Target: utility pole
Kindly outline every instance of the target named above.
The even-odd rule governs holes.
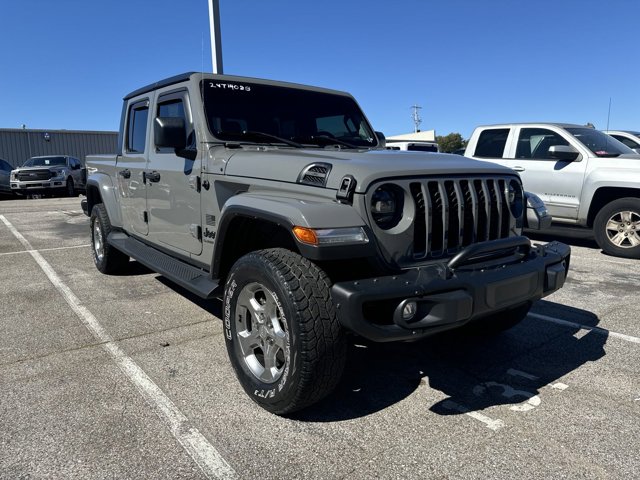
[[[411,108],[413,109],[412,118],[415,126],[414,129],[414,133],[420,132],[419,131],[419,127],[422,122],[422,120],[419,114],[419,109],[423,108],[422,107],[417,105],[413,105]]]
[[[219,6],[219,0],[208,0],[209,4],[210,35],[211,39],[212,60],[213,72],[215,74],[223,74],[222,53]]]

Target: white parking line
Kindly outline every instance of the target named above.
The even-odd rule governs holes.
[[[196,428],[191,426],[188,419],[153,381],[117,344],[101,325],[96,318],[86,307],[81,304],[80,300],[60,278],[50,265],[38,251],[33,249],[29,241],[1,214],[0,219],[31,255],[85,326],[102,345],[122,371],[160,418],[165,421],[171,433],[198,465],[207,477],[213,479],[227,479],[236,477],[235,472],[213,446]]]
[[[470,409],[451,400],[445,400],[442,405],[445,408],[449,410],[454,410],[467,415],[481,422],[488,428],[494,431],[496,431],[505,426],[504,422],[499,419],[494,419],[483,414],[477,411],[471,411]]]
[[[79,245],[62,247],[58,247],[50,248],[35,250],[27,250],[11,252],[0,253],[0,256],[15,255],[20,254],[29,253],[33,251],[43,252],[50,251],[70,249],[87,247],[91,245],[89,244],[82,244],[84,245]]]
[[[587,330],[591,332],[624,340],[633,343],[640,344],[640,338],[615,332],[599,327],[589,326],[553,317],[530,312],[528,316],[553,323],[563,326]]]

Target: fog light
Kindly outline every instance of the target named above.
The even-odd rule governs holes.
[[[404,320],[408,320],[412,319],[415,315],[417,311],[417,303],[414,301],[408,301],[404,306],[402,312],[402,316]]]

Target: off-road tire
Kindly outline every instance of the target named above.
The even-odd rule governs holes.
[[[68,197],[77,197],[77,191],[76,191],[74,182],[72,177],[67,178],[66,191]]]
[[[233,265],[226,283],[224,295],[224,331],[229,358],[240,383],[247,394],[258,404],[274,414],[283,415],[297,411],[316,403],[330,393],[340,381],[344,368],[346,356],[346,343],[345,332],[339,323],[330,293],[330,281],[326,274],[313,263],[297,254],[285,249],[276,248],[252,252],[242,257]],[[265,332],[266,317],[277,318],[273,325],[278,324],[285,333],[275,342],[286,346],[277,351],[283,360],[279,374],[265,382],[256,373],[256,360],[260,355],[260,346],[247,348],[244,336],[242,345],[238,332]],[[250,328],[261,314],[244,306],[248,297],[255,300],[261,287],[274,298],[264,305],[266,311],[271,303],[276,313],[270,316],[262,314],[261,330],[254,330],[255,326]],[[266,365],[266,351],[262,351],[264,356],[261,368]],[[264,376],[269,376],[269,369],[264,368]],[[242,350],[256,353],[253,357]]]
[[[97,204],[93,206],[90,217],[91,241],[91,249],[94,262],[98,270],[105,274],[112,274],[124,271],[129,266],[129,257],[106,242],[111,229],[110,221],[103,204]]]
[[[477,336],[492,336],[513,328],[521,322],[527,315],[532,305],[532,302],[527,302],[521,305],[480,318],[464,326],[462,330],[466,333]]]
[[[640,258],[640,244],[633,247],[632,242],[640,240],[640,198],[628,197],[615,200],[604,206],[596,215],[593,226],[594,236],[601,249],[606,253],[613,256],[636,259]],[[614,223],[619,223],[619,230],[617,231],[608,227],[610,219]],[[628,221],[622,221],[622,215],[629,216]],[[619,244],[613,239],[619,234],[621,235],[617,239]],[[623,236],[626,232],[627,236]]]

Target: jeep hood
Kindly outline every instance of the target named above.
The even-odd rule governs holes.
[[[260,151],[244,149],[232,154],[226,164],[225,175],[237,176],[289,182],[296,182],[302,170],[310,164],[317,162],[330,163],[332,167],[326,187],[332,189],[338,190],[341,179],[346,175],[352,175],[357,181],[356,193],[365,193],[371,183],[383,179],[390,179],[400,177],[410,177],[442,175],[516,174],[510,169],[493,163],[474,160],[459,155],[385,150],[360,151],[352,150],[339,151],[308,149],[278,149],[274,148]]]

